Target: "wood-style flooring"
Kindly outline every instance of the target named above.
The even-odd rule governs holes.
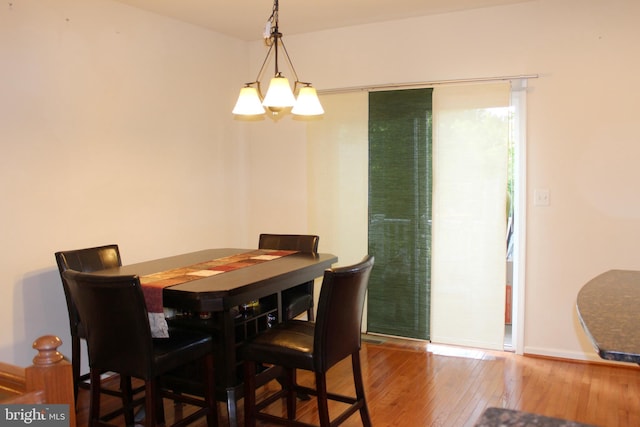
[[[363,343],[361,354],[366,394],[372,421],[375,427],[399,426],[406,427],[424,426],[443,427],[472,426],[487,407],[503,407],[605,427],[640,426],[640,367],[575,362],[517,355],[513,353],[480,350],[369,336]],[[328,373],[329,390],[344,394],[353,392],[350,361],[346,358]],[[298,417],[306,422],[317,423],[314,399],[298,403]],[[88,415],[88,391],[82,389],[78,403],[78,426],[86,426]],[[166,402],[165,409],[168,424],[173,421],[175,412],[172,402]],[[221,426],[227,425],[226,406],[220,402],[219,406]],[[300,383],[313,384],[313,377],[305,372],[298,373]],[[362,426],[358,415],[353,415],[343,426]],[[259,390],[259,395],[278,388],[276,381]],[[106,411],[118,403],[111,398],[103,398]],[[271,409],[276,412],[283,410],[279,402]],[[199,427],[206,425],[203,419],[191,425]],[[114,425],[123,426],[122,418],[114,420]],[[243,416],[241,400],[239,404],[240,424]]]

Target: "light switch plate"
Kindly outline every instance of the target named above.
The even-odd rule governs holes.
[[[538,189],[534,190],[534,206],[549,206],[550,204],[550,199],[549,190],[547,189]]]

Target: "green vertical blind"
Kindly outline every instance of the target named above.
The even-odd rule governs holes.
[[[429,340],[430,294],[432,173],[432,89],[413,89],[409,90],[374,92],[369,93],[369,172],[368,239],[369,253],[376,257],[376,265],[371,274],[369,286],[367,328],[371,332]]]

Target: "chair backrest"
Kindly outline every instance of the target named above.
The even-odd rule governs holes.
[[[367,255],[362,261],[354,265],[325,270],[319,298],[314,340],[314,357],[317,371],[325,372],[336,363],[359,350],[361,345],[361,327],[364,304],[370,273],[374,264],[374,256]]]
[[[118,245],[112,244],[103,246],[57,252],[55,255],[60,273],[66,269],[70,269],[82,272],[89,272],[121,266],[122,264]]]
[[[138,276],[133,275],[113,276],[100,275],[69,270],[64,270],[63,275],[68,285],[71,296],[77,308],[85,328],[90,368],[102,370],[109,370],[140,378],[149,378],[152,374],[152,354],[153,344],[146,305]]]
[[[274,234],[260,234],[258,249],[265,249],[293,250],[306,253],[317,253],[318,247],[319,236],[315,235]]]
[[[69,293],[68,287],[62,273],[69,269],[82,272],[91,272],[104,269],[121,266],[122,264],[118,245],[113,244],[102,246],[73,250],[56,252],[55,256],[62,282],[68,310],[71,331],[71,335],[78,335],[78,328],[80,321],[77,309]]]

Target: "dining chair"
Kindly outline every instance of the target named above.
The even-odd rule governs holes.
[[[117,244],[111,244],[102,246],[56,252],[55,256],[61,278],[67,306],[70,326],[71,346],[71,357],[75,400],[77,400],[79,386],[88,389],[89,373],[80,375],[81,359],[81,340],[86,340],[86,332],[75,305],[71,297],[63,272],[69,269],[84,272],[91,272],[121,266],[122,264],[119,248]],[[113,390],[105,387],[101,390],[106,394],[122,397],[120,390]]]
[[[307,320],[313,321],[314,315],[314,281],[309,281],[293,287],[282,292],[282,303],[284,319],[292,319],[305,312],[307,313]],[[318,250],[319,235],[271,234],[262,233],[259,237],[258,249],[294,250],[299,252],[316,254]]]
[[[362,315],[369,277],[374,263],[374,256],[367,255],[362,261],[354,265],[326,270],[324,274],[319,300],[316,322],[289,320],[259,334],[247,342],[242,348],[244,376],[245,427],[255,426],[256,419],[292,426],[310,425],[296,420],[296,393],[304,393],[316,396],[320,427],[339,425],[358,410],[364,426],[371,426],[365,395],[360,362],[361,332]],[[285,373],[285,386],[256,404],[256,365],[265,363],[281,366]],[[327,391],[326,373],[333,365],[350,356],[356,397],[335,394]],[[286,397],[287,419],[261,411],[281,397]],[[316,389],[297,384],[296,379],[296,368],[315,372]],[[329,400],[338,401],[349,405],[342,413],[330,420],[328,405]]]
[[[165,418],[162,400],[165,396],[175,401],[201,407],[192,414],[175,422],[174,426],[186,425],[203,416],[207,416],[207,426],[218,426],[217,403],[215,399],[213,340],[210,334],[170,327],[168,338],[152,338],[145,300],[138,276],[132,275],[110,276],[66,270],[62,272],[85,329],[89,359],[91,386],[89,416],[91,425],[100,425],[100,389],[98,385],[101,374],[108,371],[114,372],[127,379],[129,385],[131,377],[143,380],[145,393],[145,412],[144,425],[149,427],[164,424]],[[160,387],[159,379],[163,374],[196,361],[202,361],[204,394],[203,400],[192,396],[174,393]],[[129,386],[124,389],[125,405],[131,405],[131,391]],[[128,409],[125,413],[126,425],[132,424],[131,413]]]

